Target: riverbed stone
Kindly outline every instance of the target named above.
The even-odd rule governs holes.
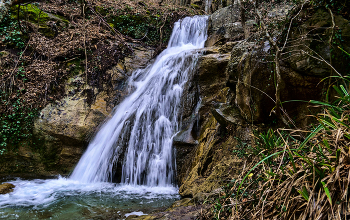
[[[14,189],[12,188],[16,188],[14,187],[16,186],[10,183],[4,183],[0,185],[0,194],[6,194],[12,192],[13,192]]]

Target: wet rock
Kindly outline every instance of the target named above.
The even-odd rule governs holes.
[[[14,187],[16,186],[10,183],[4,183],[0,185],[0,194],[6,194],[12,192],[13,192],[14,189],[12,188],[16,188]]]
[[[134,53],[130,56],[125,58],[124,65],[126,66],[124,67],[126,75],[131,75],[132,72],[137,69],[142,68],[147,66],[153,57],[154,50],[151,48],[146,48],[136,45],[133,46]]]
[[[233,146],[236,144],[236,139],[232,138],[232,137],[223,143],[219,144],[218,141],[221,138],[217,135],[220,126],[213,116],[208,116],[201,129],[201,132],[197,147],[191,153],[187,162],[181,171],[182,177],[179,190],[180,195],[186,197],[193,197],[199,193],[208,193],[220,187],[222,179],[228,179],[236,177],[240,172],[241,160],[232,155]],[[244,129],[239,128],[236,130],[243,133],[248,131]],[[241,136],[238,132],[237,135]]]
[[[182,207],[192,205],[194,205],[193,200],[190,198],[185,198],[180,200],[179,200],[173,203],[167,210],[168,211],[172,210],[173,209],[178,207]]]
[[[225,54],[215,53],[211,53],[213,54],[208,54],[201,57],[198,62],[198,68],[197,72],[198,76],[198,83],[201,97],[203,98],[203,102],[211,102],[215,97],[217,92],[226,87],[226,83],[228,79],[228,76],[225,71],[228,63],[230,59],[230,54],[226,53]]]
[[[185,199],[175,202],[172,207],[163,212],[160,212],[153,214],[145,216],[141,216],[133,218],[131,219],[140,220],[153,220],[157,219],[168,220],[188,220],[197,219],[200,215],[201,212],[205,210],[210,208],[210,205],[194,205],[191,199],[185,198]]]
[[[193,75],[189,77],[189,82],[185,87],[183,96],[182,121],[183,126],[181,131],[174,137],[174,143],[176,150],[177,176],[177,180],[180,185],[183,182],[188,168],[189,168],[188,163],[191,159],[197,146],[200,133],[200,128],[202,125],[202,120],[207,118],[206,114],[209,114],[213,101],[226,101],[227,94],[223,95],[220,91],[225,88],[228,77],[225,70],[230,57],[230,53],[219,53],[219,47],[211,47],[209,48],[205,48],[200,51],[204,54],[198,61],[197,66],[197,70]]]
[[[241,115],[239,110],[237,107],[225,104],[221,104],[216,108],[212,109],[212,113],[215,118],[222,126],[226,127],[230,125],[241,125],[243,124],[243,120],[241,117]]]
[[[216,198],[218,198],[223,191],[222,187],[215,189],[212,191],[208,193],[200,192],[196,194],[192,200],[197,204],[200,204],[206,202],[204,201],[213,200]]]
[[[187,145],[192,146],[198,144],[198,141],[195,140],[192,135],[191,132],[191,130],[193,129],[189,128],[185,130],[183,130],[176,135],[173,139],[174,144],[178,146],[183,145]]]

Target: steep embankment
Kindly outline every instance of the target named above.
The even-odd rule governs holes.
[[[327,8],[320,5],[304,4],[296,5],[292,2],[272,5],[264,4],[257,9],[258,13],[247,13],[244,28],[241,21],[239,4],[217,10],[211,17],[210,34],[205,52],[199,63],[198,70],[194,77],[193,83],[201,103],[200,107],[192,106],[192,115],[197,114],[196,121],[181,132],[180,140],[176,140],[175,144],[179,152],[186,152],[187,157],[178,163],[178,178],[181,196],[193,198],[183,200],[190,211],[193,204],[212,203],[210,214],[201,215],[208,218],[233,218],[244,215],[249,219],[257,218],[257,213],[263,212],[265,199],[267,212],[263,215],[282,215],[282,219],[288,219],[292,216],[311,215],[303,208],[302,203],[311,199],[315,191],[324,198],[316,202],[323,205],[329,201],[347,205],[337,200],[343,192],[333,186],[336,179],[341,186],[348,186],[346,171],[348,164],[348,156],[346,144],[349,140],[347,134],[348,119],[347,112],[347,86],[341,77],[349,73],[350,27],[345,4],[337,12],[331,7]],[[323,109],[319,102],[309,100],[326,100],[332,103],[338,97],[344,97],[343,101],[335,103],[340,109],[329,108],[323,111],[334,116],[315,115]],[[261,160],[263,161],[248,176],[247,171]],[[317,131],[308,137],[309,132],[315,124],[319,126]],[[344,177],[344,181],[334,176],[336,169]],[[344,144],[338,147],[334,142],[338,137]],[[331,209],[323,208],[314,213],[331,212]],[[289,194],[281,192],[290,184]],[[263,22],[259,25],[259,10],[264,12],[260,17]],[[236,204],[240,204],[235,215],[233,210]],[[276,99],[282,103],[276,110]],[[287,148],[292,150],[288,153],[282,154]],[[337,92],[329,88],[336,85]],[[309,186],[307,182],[312,180],[315,182]],[[278,200],[279,196],[290,200]],[[341,83],[344,91],[339,91]],[[324,136],[327,132],[333,136]],[[315,146],[320,147],[316,153]],[[339,149],[345,150],[341,155]],[[334,135],[337,130],[339,136]],[[317,173],[312,174],[312,169]]]
[[[166,46],[174,22],[183,17],[200,13],[192,8],[170,5],[161,6],[152,1],[132,2],[105,1],[91,2],[87,1],[83,8],[79,1],[52,1],[50,2],[33,2],[19,5],[14,4],[1,20],[0,29],[1,34],[0,41],[0,98],[0,153],[0,173],[64,174],[69,172],[79,159],[90,137],[101,122],[108,117],[113,107],[121,101],[126,93],[126,81],[134,69],[144,66]]]
[[[148,219],[179,219],[195,216],[211,219],[247,218],[254,219],[261,215],[266,204],[264,216],[278,216],[282,219],[319,214],[323,212],[331,213],[327,202],[348,205],[338,199],[347,191],[342,191],[334,185],[336,181],[346,189],[349,184],[346,170],[349,163],[347,149],[348,140],[347,87],[340,75],[345,76],[349,72],[350,27],[345,5],[334,11],[335,6],[327,8],[322,5],[302,4],[296,5],[292,2],[277,4],[263,4],[257,9],[264,12],[260,17],[265,25],[258,25],[259,15],[252,13],[246,13],[245,27],[241,24],[240,5],[234,5],[218,10],[210,16],[209,37],[201,59],[185,94],[183,116],[184,126],[174,140],[177,151],[177,161],[179,192],[185,199],[178,202],[165,212],[141,218]],[[334,103],[339,107],[325,109],[326,115],[317,115],[323,108],[322,103],[309,100],[325,100],[332,102],[342,96],[341,102]],[[316,195],[323,197],[316,201],[324,207],[308,212],[303,205]],[[277,95],[282,104],[278,111],[275,106]],[[329,88],[337,85],[338,93]],[[261,161],[250,174],[248,171]],[[339,91],[339,84],[343,84],[343,91]],[[340,208],[340,216],[344,215],[344,209]],[[276,62],[277,48],[280,53]],[[292,149],[287,154],[286,149]]]

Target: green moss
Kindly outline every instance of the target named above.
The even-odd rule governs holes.
[[[67,66],[70,70],[70,76],[68,77],[72,77],[80,74],[85,71],[84,65],[83,67],[81,64],[82,60],[80,59],[75,59],[70,61],[66,64]]]
[[[200,7],[198,5],[194,4],[189,4],[195,9],[200,9]]]
[[[37,7],[37,6],[33,4],[30,4],[26,5],[20,6],[19,15],[19,19],[25,20],[28,19],[31,23],[42,24],[46,24],[46,22],[50,20],[50,19],[49,15]],[[18,10],[18,6],[12,6],[10,10],[12,15],[12,18],[17,19],[18,19],[18,15],[17,10]]]
[[[112,23],[107,23],[109,24],[111,28],[115,28],[114,24]]]

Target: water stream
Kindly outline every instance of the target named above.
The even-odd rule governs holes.
[[[153,63],[144,69],[137,70],[133,73],[128,82],[130,94],[113,112],[113,117],[106,122],[96,134],[70,177],[46,180],[37,179],[33,180],[16,179],[9,182],[17,186],[12,194],[0,195],[0,219],[87,219],[102,218],[101,215],[110,218],[124,218],[131,213],[138,214],[149,213],[150,210],[168,206],[178,198],[177,189],[175,181],[176,169],[174,153],[172,146],[173,135],[178,131],[181,122],[180,118],[181,98],[184,86],[200,55],[196,49],[203,48],[207,35],[207,16],[196,16],[191,18],[187,17],[175,23],[168,47],[156,59]],[[117,174],[121,183],[111,183],[116,179]]]

